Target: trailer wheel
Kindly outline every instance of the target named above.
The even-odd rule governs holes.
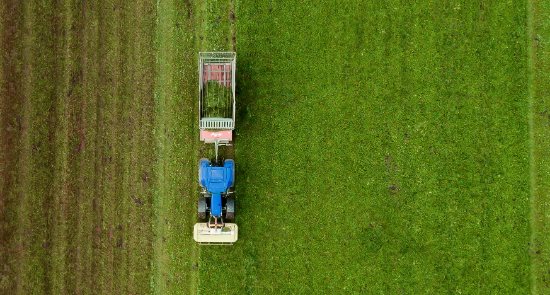
[[[228,221],[234,221],[235,215],[235,201],[233,197],[228,197],[226,203],[226,214],[225,219]]]
[[[205,197],[200,196],[198,200],[198,209],[197,213],[198,215],[198,219],[201,220],[201,221],[206,219],[207,204],[206,201]]]

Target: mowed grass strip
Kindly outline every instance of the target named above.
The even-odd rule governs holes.
[[[530,23],[531,29],[529,39],[531,54],[531,104],[532,168],[532,203],[533,209],[532,213],[533,237],[531,246],[533,283],[533,294],[550,294],[550,187],[550,100],[547,95],[550,91],[550,53],[549,49],[550,43],[550,4],[546,1],[530,1],[531,16]]]
[[[14,42],[2,43],[2,82],[2,92],[9,95],[3,101],[2,114],[10,114],[2,123],[2,130],[15,130],[16,134],[2,146],[11,152],[5,179],[6,205],[2,210],[10,217],[9,228],[2,240],[7,246],[6,272],[2,274],[2,291],[7,294],[74,293],[150,293],[152,245],[152,172],[154,157],[154,146],[152,130],[153,114],[154,50],[153,44],[155,17],[154,4],[144,1],[129,3],[115,0],[99,2],[64,1],[51,4],[34,1],[10,4],[2,14],[2,23],[16,26],[1,34]]]
[[[54,33],[52,29],[53,14],[51,5],[33,2],[26,2],[21,8],[23,25],[19,50],[23,52],[19,65],[22,69],[21,81],[16,81],[22,85],[22,98],[20,102],[23,106],[20,116],[21,124],[21,149],[18,161],[18,171],[16,189],[19,203],[16,207],[18,218],[12,221],[17,224],[18,230],[14,238],[18,252],[18,271],[15,278],[19,279],[16,290],[19,293],[46,293],[51,292],[50,256],[49,249],[52,241],[48,234],[49,221],[48,214],[51,209],[52,196],[49,183],[53,175],[53,170],[48,165],[53,162],[55,147],[51,139],[53,130],[49,130],[48,126],[54,122],[55,83],[55,68]]]
[[[18,174],[17,160],[21,151],[21,119],[20,114],[22,110],[22,86],[19,82],[23,74],[17,61],[21,59],[22,55],[21,49],[22,45],[20,41],[22,22],[22,5],[17,1],[7,1],[0,7],[0,48],[1,52],[0,61],[0,123],[1,127],[0,132],[0,222],[1,229],[0,244],[0,264],[4,266],[0,272],[0,293],[12,293],[17,289],[18,259],[20,254],[14,237],[18,230],[18,224],[13,221],[18,219],[17,208],[19,204],[19,193],[17,192]]]
[[[128,65],[131,73],[127,84],[131,90],[130,101],[131,105],[128,117],[133,127],[131,134],[133,135],[130,160],[127,167],[130,177],[129,198],[127,199],[129,206],[127,215],[131,217],[126,233],[128,246],[126,254],[128,261],[128,287],[127,292],[137,294],[147,290],[152,293],[150,281],[152,275],[151,268],[151,261],[153,257],[153,230],[152,226],[153,218],[153,183],[151,177],[153,172],[155,160],[154,153],[154,117],[155,111],[154,102],[155,60],[154,49],[156,13],[154,4],[149,1],[139,1],[134,4],[125,2],[128,6],[129,16],[126,20],[126,27],[133,27],[129,49],[130,58]],[[135,19],[140,19],[135,26]]]
[[[96,236],[94,242],[98,249],[93,249],[99,254],[93,273],[99,272],[98,281],[107,293],[117,290],[127,293],[139,293],[149,291],[151,271],[150,264],[152,257],[152,196],[154,152],[152,125],[154,112],[153,103],[154,61],[154,51],[153,46],[155,15],[153,4],[143,1],[129,3],[122,1],[109,1],[100,6],[98,24],[101,29],[99,52],[98,69],[101,82],[98,84],[100,91],[95,98],[98,103],[97,111],[98,121],[98,140],[101,144],[96,157],[96,168],[100,169],[97,184],[97,199],[93,202]]]
[[[21,36],[23,29],[23,4],[18,1],[7,1],[2,6],[0,15],[1,29],[1,57],[0,96],[1,134],[0,138],[1,158],[1,165],[0,210],[1,226],[0,257],[3,267],[0,273],[1,277],[0,292],[5,293],[14,293],[18,287],[18,283],[16,279],[20,272],[20,266],[19,262],[22,256],[21,246],[15,237],[20,232],[18,223],[19,215],[17,209],[20,205],[21,193],[17,188],[21,181],[19,161],[22,149],[22,133],[23,123],[21,114],[23,113],[23,79],[24,73],[20,63],[23,58],[23,41]]]
[[[201,293],[222,292],[226,294],[332,292],[367,293],[526,293],[530,292],[529,227],[529,162],[526,6],[523,2],[475,3],[429,1],[403,6],[401,2],[368,3],[348,2],[344,4],[283,1],[237,1],[238,95],[239,115],[237,127],[237,219],[241,240],[233,247],[201,250]]]
[[[75,10],[71,2],[59,2],[55,9],[58,14],[55,25],[55,32],[63,37],[57,38],[55,51],[57,56],[55,64],[57,76],[55,106],[55,117],[56,123],[53,131],[55,135],[55,161],[53,168],[52,191],[53,205],[48,218],[51,220],[49,234],[52,238],[51,248],[51,270],[51,293],[69,293],[68,279],[70,272],[69,268],[70,262],[69,252],[70,236],[69,228],[70,222],[69,203],[69,185],[70,173],[69,166],[71,161],[69,155],[71,151],[69,133],[71,122],[71,96],[79,92],[73,81],[73,72],[78,65],[71,57],[78,54],[73,40],[78,39],[80,24],[83,22],[75,22],[78,17],[79,10]],[[70,29],[74,22],[75,29]]]
[[[198,138],[197,113],[197,53],[195,29],[200,9],[197,3],[189,1],[163,1],[158,3],[155,46],[156,50],[155,120],[155,127],[154,131],[157,157],[155,167],[154,211],[155,219],[153,225],[155,234],[153,267],[154,273],[151,283],[155,294],[191,294],[195,293],[198,276],[198,248],[192,237],[193,224],[196,220],[197,178]]]

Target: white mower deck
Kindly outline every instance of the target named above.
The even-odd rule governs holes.
[[[219,245],[231,245],[238,240],[238,228],[237,224],[231,223],[226,223],[223,228],[212,228],[208,227],[207,223],[196,223],[194,226],[194,240],[200,244]]]

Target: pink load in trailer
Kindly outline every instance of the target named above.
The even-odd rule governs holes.
[[[232,84],[232,63],[226,63],[224,64],[204,64],[203,69],[202,78],[203,76],[203,83],[210,81],[217,81],[221,85],[229,88]]]
[[[232,130],[225,130],[215,131],[201,130],[200,133],[200,140],[205,142],[208,143],[213,143],[217,141],[220,142],[231,142],[232,140]]]

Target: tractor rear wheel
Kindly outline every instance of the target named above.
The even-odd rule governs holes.
[[[201,221],[206,219],[206,216],[207,206],[205,197],[200,196],[198,200],[198,209],[197,213],[198,215],[198,219],[201,220]]]
[[[226,214],[225,219],[228,221],[234,221],[235,215],[235,199],[232,197],[227,197],[226,204]]]

